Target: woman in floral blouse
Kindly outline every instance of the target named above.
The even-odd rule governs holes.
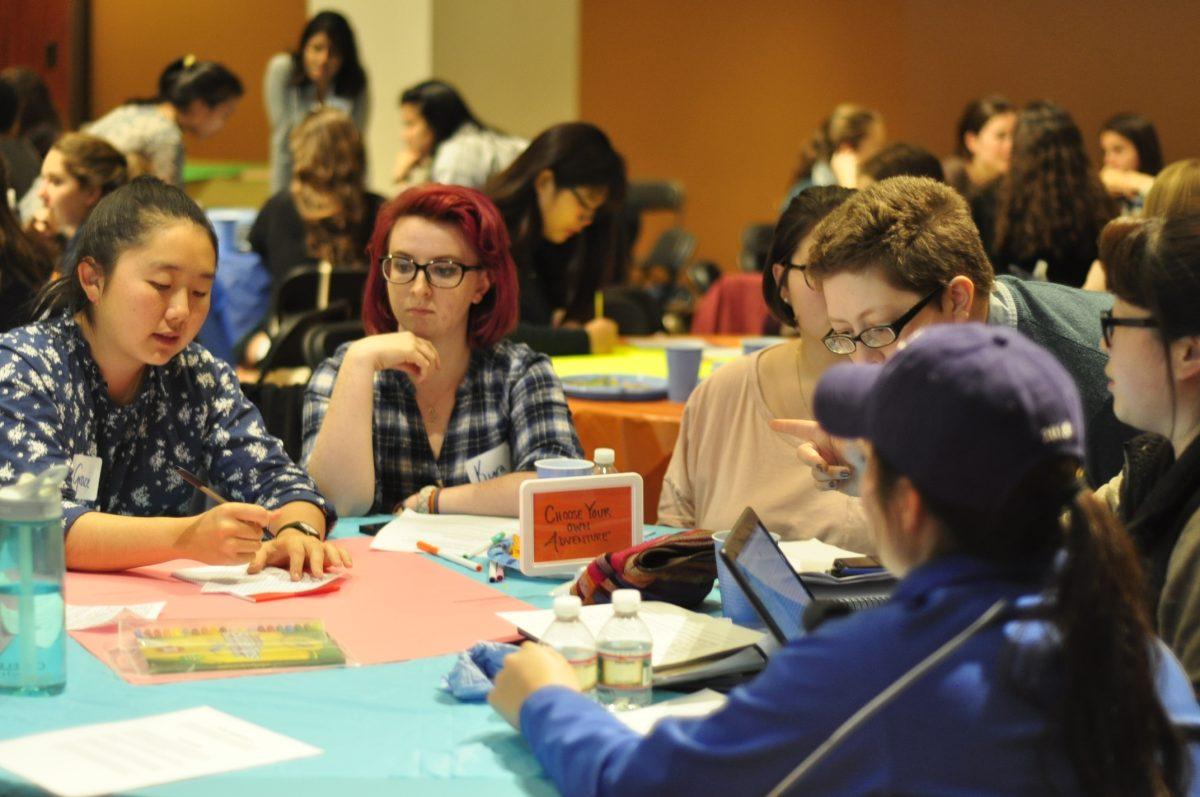
[[[305,396],[303,460],[324,494],[345,514],[399,511],[407,506],[418,511],[516,516],[520,483],[531,476],[537,458],[579,456],[581,452],[562,390],[546,356],[501,338],[515,327],[517,312],[517,277],[502,216],[487,197],[470,188],[432,184],[408,190],[381,208],[367,252],[373,268],[368,277],[362,316],[369,337],[345,345],[315,371]]]
[[[68,257],[75,269],[49,288],[43,298],[52,309],[47,319],[0,335],[0,486],[55,464],[68,464],[71,474],[63,489],[63,520],[68,568],[84,570],[118,570],[178,558],[214,563],[248,562],[252,573],[267,565],[287,566],[297,580],[305,564],[317,575],[328,565],[351,565],[347,553],[323,541],[333,515],[309,478],[287,458],[280,442],[265,431],[260,414],[244,397],[232,369],[192,342],[207,314],[216,265],[215,237],[202,211],[179,189],[144,176],[102,199],[80,229]],[[199,475],[228,501],[199,512],[195,491],[176,474],[176,465]]]

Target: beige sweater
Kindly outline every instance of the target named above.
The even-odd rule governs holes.
[[[855,551],[872,554],[875,550],[858,499],[818,488],[809,469],[796,458],[797,440],[769,429],[768,422],[773,418],[764,400],[758,374],[760,351],[724,364],[696,388],[686,405],[677,442],[664,479],[658,510],[658,523],[683,528],[729,529],[747,505],[754,509],[769,530],[787,540],[815,538]]]

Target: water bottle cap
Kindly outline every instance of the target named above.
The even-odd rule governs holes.
[[[38,474],[27,473],[22,475],[13,483],[0,488],[0,520],[45,520],[61,517],[62,499],[61,489],[68,473],[68,467],[64,464],[50,466]]]
[[[613,449],[609,448],[596,448],[594,454],[593,461],[598,465],[612,465],[615,461],[615,453]]]
[[[581,600],[578,596],[572,595],[561,595],[554,598],[553,608],[556,618],[567,620],[574,619],[579,616],[581,609]]]
[[[634,612],[639,608],[641,601],[641,595],[639,591],[634,589],[619,589],[612,592],[612,603],[614,608],[617,612],[626,613]]]

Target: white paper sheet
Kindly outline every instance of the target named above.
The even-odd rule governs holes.
[[[126,611],[144,620],[153,620],[157,618],[166,604],[165,602],[148,603],[129,605],[77,605],[67,604],[66,609],[66,625],[68,631],[89,629],[113,624],[121,613]]]
[[[780,548],[796,572],[827,572],[832,568],[834,559],[860,557],[862,554],[840,548],[816,539],[781,541]]]
[[[205,706],[138,719],[90,725],[18,738],[0,743],[0,766],[62,797],[85,797],[120,792],[212,774],[237,770],[321,754],[320,749]]]
[[[654,668],[665,668],[737,650],[755,644],[763,638],[762,633],[739,626],[724,618],[714,618],[663,602],[649,601],[642,603],[639,615],[650,629],[653,642],[651,661]],[[525,611],[497,613],[501,618],[513,623],[523,632],[534,638],[540,638],[555,617],[552,610]],[[580,618],[595,637],[612,614],[612,604],[583,606]]]
[[[471,515],[429,515],[406,511],[384,526],[373,539],[370,549],[401,552],[418,552],[417,541],[422,540],[452,555],[464,553],[473,554],[490,541],[494,535],[501,532],[511,536],[519,531],[519,520],[515,518]]]
[[[293,582],[289,571],[276,567],[266,567],[260,572],[253,575],[247,574],[245,564],[224,566],[205,566],[183,569],[172,573],[173,577],[200,585],[202,593],[220,593],[250,600],[256,595],[269,593],[274,594],[282,593],[291,594],[308,592],[330,583],[342,577],[340,573],[328,572],[320,578],[314,577],[306,571],[302,573],[300,580]]]
[[[615,714],[622,722],[640,735],[647,735],[659,721],[667,717],[682,718],[695,718],[707,716],[723,706],[727,700],[726,696],[710,689],[704,689],[694,693],[658,703],[643,708],[620,712]]]

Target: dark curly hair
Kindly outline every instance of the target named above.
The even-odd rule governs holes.
[[[1084,269],[1096,258],[1098,236],[1104,225],[1116,215],[1116,209],[1090,164],[1079,128],[1065,109],[1053,103],[1038,100],[1020,111],[1014,135],[1012,164],[1009,173],[1001,179],[998,190],[995,235],[990,244],[995,259],[1011,263],[1030,263],[1041,258],[1049,263],[1051,280],[1082,284],[1082,275],[1066,274],[1054,268],[1056,263],[1085,262]]]

